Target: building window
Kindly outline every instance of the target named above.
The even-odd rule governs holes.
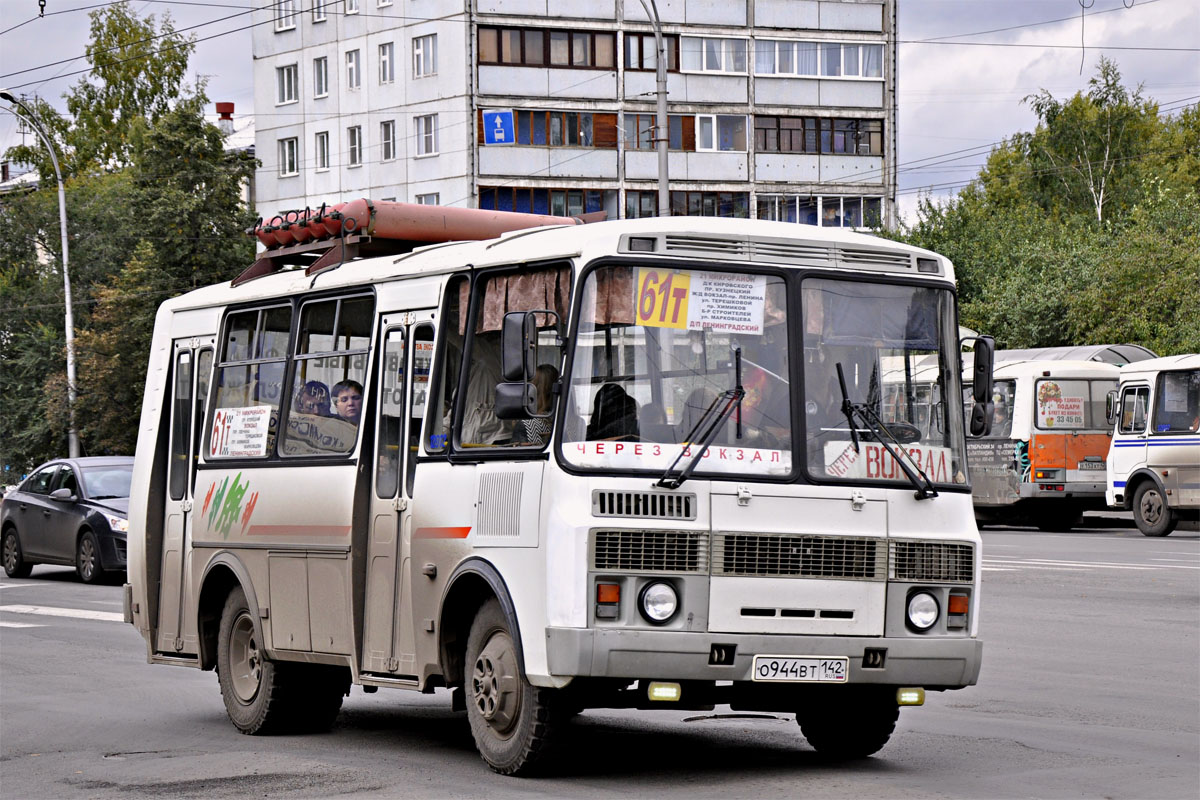
[[[298,67],[295,63],[287,66],[277,68],[277,105],[297,102]]]
[[[397,155],[396,146],[396,124],[394,120],[382,121],[380,125],[381,156],[383,161],[389,161],[395,159]]]
[[[332,0],[313,0],[312,9],[312,19],[313,23],[319,23],[327,21],[328,16],[327,5]]]
[[[624,64],[626,70],[635,71],[657,71],[657,52],[654,34],[627,33],[624,38]],[[668,71],[679,71],[679,55],[680,41],[678,35],[664,35],[663,39],[668,58]]]
[[[478,31],[479,63],[515,66],[548,66],[556,68],[615,69],[615,34],[611,33],[570,30],[529,29],[480,27]]]
[[[433,206],[440,205],[440,193],[434,192],[436,193],[419,194],[415,196],[415,202],[419,205],[431,205]]]
[[[749,194],[744,192],[673,191],[670,194],[670,207],[672,216],[715,216],[735,218],[749,218]],[[626,217],[631,218],[651,216],[657,216],[658,190],[628,190],[626,194]]]
[[[883,78],[883,44],[758,40],[755,44],[755,72],[759,75],[797,76],[804,77]]]
[[[437,34],[431,34],[413,38],[412,42],[413,62],[413,78],[419,78],[435,75],[437,71]]]
[[[719,72],[745,74],[747,70],[747,42],[743,39],[727,39],[682,37],[680,47],[680,63],[683,71],[702,72]]]
[[[393,0],[378,0],[377,7],[381,8],[391,6],[393,5]]]
[[[503,186],[499,187],[480,187],[479,209],[511,211],[559,216],[573,216],[606,209],[606,199],[615,206],[616,190],[582,189],[552,189]]]
[[[388,42],[389,43],[380,44],[378,49],[379,65],[379,80],[380,84],[386,84],[393,83],[395,76],[394,53],[394,43]]]
[[[328,96],[328,57],[320,57],[313,60],[313,75],[314,97],[318,98]]]
[[[696,149],[702,151],[709,150],[746,152],[746,117],[738,115],[697,115],[696,120]]]
[[[278,141],[279,149],[279,173],[281,177],[285,177],[298,175],[299,171],[298,166],[298,139],[295,137],[281,139]]]
[[[360,9],[359,0],[344,0],[345,15],[359,14]]]
[[[416,145],[416,155],[421,156],[434,155],[438,154],[438,121],[437,114],[428,115],[414,117]]]
[[[347,167],[357,167],[362,165],[363,151],[362,129],[360,125],[347,128],[348,141],[347,156]]]
[[[347,84],[349,89],[356,90],[360,88],[361,84],[360,59],[360,51],[356,49],[346,52],[347,74]]]
[[[527,111],[519,110],[515,112],[516,144],[555,147],[588,147],[601,146],[609,148],[616,148],[616,114],[595,114],[583,112],[549,111]],[[596,129],[598,125],[604,128],[601,134],[601,142],[596,141]]]
[[[294,29],[296,26],[296,0],[276,0],[274,11],[274,28],[276,32]]]
[[[641,114],[625,113],[624,121],[625,149],[630,150],[655,150],[654,131],[656,120],[656,114]],[[668,115],[668,145],[670,150],[696,151],[695,127],[695,116]]]
[[[757,196],[756,209],[757,218],[771,220],[816,225],[824,227],[877,228],[882,225],[882,197],[856,197],[777,195],[766,194]]]
[[[328,170],[330,166],[329,153],[329,135],[327,131],[322,131],[315,134],[314,142],[315,160],[315,169],[319,172]]]
[[[883,121],[875,120],[756,116],[754,120],[756,144],[756,150],[760,152],[777,152],[876,155],[883,155]]]

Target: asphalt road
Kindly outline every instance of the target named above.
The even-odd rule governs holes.
[[[480,797],[829,798],[1194,798],[1200,790],[1200,534],[1192,528],[1160,540],[1145,537],[1110,516],[1068,535],[995,528],[984,529],[984,666],[978,687],[930,696],[923,708],[903,709],[897,732],[877,757],[851,764],[827,763],[808,747],[790,716],[722,717],[719,713],[588,711],[574,721],[552,774],[535,780],[493,776],[474,752],[464,715],[451,711],[447,693],[423,696],[384,690],[370,696],[355,688],[331,734],[276,738],[240,736],[225,717],[214,673],[145,664],[144,642],[120,617],[120,587],[79,585],[68,570],[39,567],[28,580],[0,579],[0,795],[4,798]]]

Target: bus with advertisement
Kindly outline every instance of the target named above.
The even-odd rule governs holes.
[[[807,742],[829,757],[867,757],[887,743],[902,707],[923,704],[925,693],[973,686],[980,671],[980,540],[972,511],[966,440],[990,427],[991,339],[975,341],[975,408],[966,421],[957,402],[920,406],[913,376],[921,364],[939,397],[960,397],[962,369],[953,265],[933,252],[838,229],[761,221],[674,217],[593,223],[499,212],[359,202],[280,217],[256,231],[266,248],[238,279],[168,300],[157,311],[131,496],[126,617],[143,636],[149,662],[216,671],[228,717],[245,734],[328,728],[353,686],[448,692],[488,766],[504,775],[534,772],[574,713],[587,708],[729,708],[793,713]],[[905,376],[884,403],[884,370]]]
[[[1138,529],[1146,536],[1167,536],[1174,530],[1181,518],[1195,519],[1200,513],[1200,354],[1188,354],[1140,361],[1120,368],[1120,388],[1110,393],[1107,403],[1108,423],[1113,426],[1112,446],[1107,457],[1106,499],[1110,506],[1131,510]]]
[[[990,435],[968,442],[976,517],[980,523],[1030,524],[1044,531],[1066,531],[1081,523],[1083,511],[1104,509],[1105,462],[1112,434],[1105,418],[1105,396],[1116,387],[1120,367],[1110,363],[1053,359],[1008,359],[1008,351],[997,351],[993,387],[993,417]]]

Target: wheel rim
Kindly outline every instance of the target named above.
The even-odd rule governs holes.
[[[259,689],[262,671],[262,659],[258,645],[253,621],[248,613],[243,612],[234,623],[229,642],[231,682],[235,694],[242,703],[249,703],[254,699]]]
[[[1147,490],[1142,496],[1139,507],[1139,511],[1142,518],[1149,526],[1157,525],[1161,519],[1163,512],[1163,503],[1160,494],[1155,490]]]
[[[17,566],[18,552],[18,548],[15,536],[10,534],[4,538],[3,549],[3,560],[6,570],[11,571],[15,571]]]
[[[79,555],[79,559],[81,575],[85,580],[89,579],[93,576],[95,568],[95,550],[92,541],[88,536],[80,541]]]
[[[472,670],[471,687],[472,701],[483,719],[494,732],[501,735],[508,733],[514,726],[519,716],[521,699],[519,678],[515,654],[511,638],[504,631],[497,631],[490,638],[475,660]]]

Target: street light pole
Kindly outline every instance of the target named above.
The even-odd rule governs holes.
[[[71,288],[68,267],[69,262],[65,194],[61,171],[53,145],[32,110],[8,90],[0,90],[0,98],[16,106],[25,112],[23,117],[37,134],[49,152],[56,175],[60,223],[62,272],[64,285],[66,358],[68,391],[68,445],[70,458],[78,458],[82,454],[75,422],[76,388],[75,347]]]
[[[644,9],[653,22],[657,54],[656,65],[656,113],[655,136],[658,158],[658,216],[668,216],[670,212],[669,183],[668,176],[669,161],[668,157],[669,127],[667,108],[667,57],[660,19],[655,0],[640,0]]]

